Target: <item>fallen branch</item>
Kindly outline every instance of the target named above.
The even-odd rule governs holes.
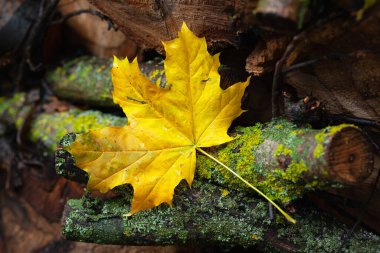
[[[283,120],[278,120],[264,126],[260,125],[247,128],[240,128],[236,130],[241,135],[235,141],[214,150],[214,156],[232,168],[244,178],[255,185],[271,198],[284,203],[297,199],[307,191],[326,187],[339,182],[343,183],[358,184],[372,173],[373,165],[373,155],[371,145],[358,128],[351,125],[343,125],[317,130],[297,128],[292,124]],[[225,186],[229,185],[236,189],[245,189],[245,186],[214,163],[200,156],[197,165],[197,173],[202,177]],[[345,140],[353,141],[349,144]]]
[[[115,198],[103,202],[85,197],[79,200],[70,200],[66,206],[63,219],[62,234],[69,240],[108,244],[143,245],[180,245],[184,244],[193,245],[217,245],[224,248],[231,248],[235,246],[249,247],[253,246],[258,247],[267,252],[334,252],[341,244],[340,236],[347,228],[343,225],[326,216],[309,208],[296,210],[300,213],[296,218],[300,222],[295,225],[284,225],[282,217],[278,216],[275,222],[268,219],[266,202],[260,199],[234,191],[229,192],[225,189],[211,184],[196,180],[191,189],[181,186],[177,188],[174,199],[173,208],[163,205],[148,211],[140,212],[130,217],[122,217],[129,209],[130,196]],[[349,241],[348,247],[341,252],[377,252],[380,248],[380,237],[360,229]]]

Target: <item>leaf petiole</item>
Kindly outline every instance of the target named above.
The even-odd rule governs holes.
[[[243,182],[262,196],[267,200],[275,207],[279,210],[284,217],[290,222],[294,224],[296,223],[296,220],[294,219],[283,210],[274,202],[262,192],[243,178],[238,174],[226,165],[205,151],[198,147],[196,147],[196,150],[203,154],[217,163],[226,169],[235,176]]]

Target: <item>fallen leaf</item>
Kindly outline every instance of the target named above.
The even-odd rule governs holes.
[[[220,76],[217,70],[220,65],[218,54],[213,56],[208,53],[205,38],[197,38],[184,23],[177,39],[163,43],[166,53],[164,65],[167,85],[163,88],[153,83],[141,73],[136,58],[131,64],[128,59],[120,60],[115,57],[113,68],[111,72],[114,88],[113,96],[114,102],[120,105],[128,118],[128,124],[123,127],[108,127],[78,135],[74,143],[66,148],[75,158],[76,166],[88,172],[89,176],[88,189],[106,192],[119,185],[128,184],[133,185],[134,193],[130,214],[166,203],[171,204],[175,188],[183,178],[191,185],[193,180],[196,161],[196,149],[202,147],[208,147],[222,144],[232,140],[227,131],[232,121],[243,112],[240,107],[245,88],[249,85],[249,80],[234,85],[225,90],[220,89]]]

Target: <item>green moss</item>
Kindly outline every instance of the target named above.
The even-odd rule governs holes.
[[[126,124],[127,120],[124,118],[102,113],[98,111],[82,111],[74,109],[69,111],[50,114],[40,114],[33,122],[30,134],[30,139],[33,141],[41,141],[52,153],[56,148],[58,143],[61,138],[70,132],[80,133],[95,129],[111,126],[122,126]],[[52,122],[57,122],[56,124],[52,124]]]
[[[299,198],[307,191],[318,189],[326,187],[329,183],[322,180],[307,178],[306,174],[311,170],[322,168],[316,168],[313,161],[305,160],[313,150],[308,146],[303,144],[305,140],[304,136],[311,132],[313,134],[318,132],[309,128],[299,129],[291,123],[281,119],[263,125],[259,124],[251,127],[241,128],[237,128],[236,132],[240,134],[236,140],[218,148],[213,154],[222,162],[226,164],[244,178],[257,187],[269,197],[274,200],[284,204]],[[252,190],[237,178],[220,166],[206,157],[198,154],[197,163],[197,176],[230,188],[251,192]],[[329,127],[326,134],[323,129],[324,136],[327,134],[333,134],[347,126]]]
[[[256,204],[252,199],[235,192],[226,196],[221,188],[195,181],[190,191],[185,183],[177,187],[173,207],[166,205],[161,205],[151,210],[140,212],[130,217],[122,218],[130,209],[130,195],[106,201],[102,204],[101,210],[95,214],[92,208],[85,204],[88,200],[84,197],[80,200],[69,200],[68,205],[76,211],[71,212],[64,222],[62,232],[69,239],[75,237],[88,242],[100,241],[108,243],[115,241],[115,238],[126,243],[141,244],[158,244],[162,245],[187,243],[197,240],[207,239],[210,244],[216,243],[228,248],[236,245],[255,245],[263,240],[265,233],[265,226],[258,227],[253,224],[257,222],[266,221],[270,224],[267,213],[267,207],[265,203]],[[111,223],[117,228],[109,230],[107,235],[101,234]],[[210,208],[209,202],[217,203],[217,209]],[[236,202],[235,197],[240,196],[242,202]],[[92,222],[96,222],[96,226],[87,226]],[[185,195],[187,198],[177,198]],[[188,197],[193,199],[190,203]],[[245,222],[249,218],[249,223]],[[193,223],[192,227],[188,226]]]
[[[299,214],[295,217],[299,222],[294,225],[282,221],[281,215],[275,223],[269,220],[266,202],[233,190],[228,195],[222,196],[223,188],[196,180],[193,185],[191,190],[183,184],[177,187],[173,206],[161,205],[148,211],[143,211],[124,219],[122,215],[130,210],[130,194],[107,200],[99,204],[95,203],[98,210],[94,211],[93,202],[85,197],[80,200],[71,200],[67,203],[72,210],[64,220],[62,231],[65,237],[70,240],[79,240],[89,242],[137,245],[199,244],[205,242],[209,245],[218,245],[226,249],[236,246],[247,247],[257,245],[264,246],[266,252],[282,252],[275,237],[287,244],[293,243],[298,252],[336,252],[342,242],[342,236],[349,229],[344,225],[324,216],[310,208],[301,207],[297,208]],[[380,252],[380,238],[374,234],[358,229],[342,252]],[[273,242],[278,247],[272,247]],[[267,240],[268,236],[274,240]]]
[[[279,144],[277,147],[276,152],[275,150],[274,156],[277,157],[280,155],[292,155],[292,151],[288,148],[284,147],[284,145],[283,144]]]
[[[18,115],[24,104],[26,100],[26,94],[24,93],[16,93],[10,98],[1,97],[0,110],[0,117],[8,123],[11,124],[15,124],[18,119]],[[24,109],[30,108],[29,106],[25,106],[28,107]],[[21,123],[19,120],[19,124]]]
[[[354,125],[350,124],[339,124],[341,125],[334,126],[330,126],[325,128],[315,135],[315,139],[317,142],[317,144],[314,150],[313,154],[315,158],[319,158],[323,156],[324,152],[325,146],[330,137],[332,136],[343,129],[349,127],[358,128]]]
[[[292,182],[295,183],[302,178],[303,173],[304,173],[309,170],[308,169],[306,166],[305,162],[302,160],[298,163],[294,162],[292,162],[289,166],[283,173],[281,177],[283,180],[287,180]]]
[[[109,59],[103,59],[95,57],[83,56],[67,62],[61,67],[57,68],[53,71],[48,72],[46,76],[47,81],[51,84],[53,91],[61,97],[82,102],[85,101],[86,103],[98,106],[114,106],[112,95],[112,85],[110,72],[112,65],[112,61]]]
[[[300,162],[292,162],[286,170],[275,169],[272,173],[268,173],[266,179],[258,183],[258,187],[264,190],[267,195],[271,198],[275,200],[280,201],[283,203],[287,203],[291,201],[300,197],[305,192],[303,174],[308,171],[305,163],[302,159]]]
[[[313,154],[313,155],[315,158],[319,158],[323,156],[324,152],[324,148],[322,144],[320,143],[318,143],[315,148]]]
[[[231,163],[233,160],[233,169],[237,171],[243,178],[252,178],[257,176],[250,169],[254,163],[255,159],[253,155],[252,149],[258,146],[262,142],[261,133],[262,135],[261,125],[257,124],[255,127],[243,128],[237,128],[236,131],[238,135],[234,141],[227,144],[218,150],[218,154],[217,158],[222,162],[227,163]],[[232,182],[240,187],[245,187],[237,178],[211,160],[201,155],[198,155],[197,164],[197,173],[200,177],[213,180],[224,185],[227,182]],[[236,152],[231,152],[232,149]]]
[[[303,245],[299,251],[300,252],[323,252],[330,253],[337,252],[342,243],[342,236],[346,234],[347,227],[322,215],[314,210],[309,209],[307,210],[302,210],[302,218],[304,222],[291,226],[284,226],[278,229],[278,238],[282,239],[286,239],[297,245]],[[347,244],[348,245],[338,252],[380,252],[380,244],[377,242],[378,238],[374,240],[373,234],[361,230],[354,234]]]

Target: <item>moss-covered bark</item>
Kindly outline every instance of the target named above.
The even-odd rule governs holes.
[[[18,126],[18,127],[22,124],[22,120],[25,115],[30,108],[30,106],[26,104],[27,98],[27,93],[15,93],[12,97],[8,98],[4,97],[0,97],[0,135],[5,133],[7,128],[11,126],[11,127]]]
[[[78,133],[87,132],[91,130],[108,126],[121,126],[127,123],[127,117],[120,117],[94,110],[88,110],[84,111],[79,109],[71,109],[67,111],[50,113],[40,113],[32,118],[30,123],[29,136],[30,140],[36,143],[42,144],[44,150],[51,154],[55,151],[59,142],[62,137],[71,132]],[[12,98],[0,97],[0,134],[3,134],[8,127],[20,129],[31,108],[31,104],[28,103],[28,94],[24,93],[16,93]]]
[[[55,94],[60,97],[69,99],[96,106],[113,106],[112,93],[112,84],[110,76],[111,63],[111,59],[103,59],[95,57],[83,56],[67,62],[53,71],[47,73],[46,78]]]
[[[229,166],[239,174],[261,190],[272,199],[283,203],[287,203],[300,197],[307,191],[324,188],[328,186],[337,186],[341,183],[357,183],[369,176],[373,166],[372,162],[373,156],[370,144],[355,126],[342,124],[343,125],[328,127],[321,130],[316,130],[305,128],[298,128],[293,124],[284,120],[275,120],[266,125],[257,124],[256,126],[235,129],[238,135],[234,141],[211,150],[214,156]],[[200,178],[204,178],[216,183],[236,189],[244,189],[251,191],[247,186],[219,165],[205,156],[199,155],[197,161],[197,173]],[[346,150],[348,143],[338,143],[338,140],[351,138],[356,135],[358,140],[357,150]],[[355,158],[351,163],[343,159],[337,161],[340,156],[348,159],[351,154]],[[350,172],[343,170],[346,166]],[[336,157],[332,157],[335,153]]]
[[[109,126],[124,126],[127,122],[126,117],[120,117],[100,112],[101,111],[90,110],[84,111],[77,109],[72,109],[64,112],[46,113],[40,114],[33,120],[29,136],[32,141],[41,143],[46,147],[49,152],[54,152],[61,138],[70,132],[79,133],[87,132],[91,130]]]
[[[84,197],[79,200],[69,200],[65,210],[62,231],[64,236],[70,240],[110,244],[145,245],[195,244],[206,245],[218,245],[227,249],[236,246],[248,247],[255,246],[262,248],[267,252],[336,252],[342,242],[342,236],[348,228],[328,217],[312,209],[299,209],[296,217],[299,222],[295,225],[291,225],[285,222],[282,216],[278,216],[274,221],[269,220],[267,205],[265,201],[240,192],[232,191],[202,181],[196,180],[190,190],[184,184],[177,188],[174,199],[173,208],[163,205],[148,211],[140,212],[130,217],[123,216],[129,211],[130,195],[105,201],[93,200]],[[380,237],[359,229],[341,252],[380,252]]]
[[[47,73],[46,78],[55,94],[60,97],[74,101],[98,107],[104,106],[108,107],[117,106],[113,103],[112,92],[113,89],[110,72],[112,65],[112,59],[103,59],[92,56],[83,56],[67,62],[54,70]],[[142,72],[154,83],[160,82],[163,86],[165,82],[165,77],[163,73],[163,67],[162,60],[158,59],[156,60],[142,63],[140,67]]]

